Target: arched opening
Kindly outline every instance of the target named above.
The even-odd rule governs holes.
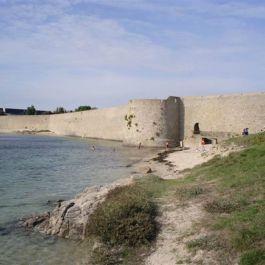
[[[200,134],[200,132],[199,123],[195,123],[193,133],[196,134]]]
[[[204,144],[212,144],[213,143],[212,139],[207,138],[203,137],[202,139],[204,142]]]

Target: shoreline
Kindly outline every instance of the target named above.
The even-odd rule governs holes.
[[[119,179],[111,183],[107,184],[87,187],[73,198],[67,201],[57,202],[57,206],[52,211],[37,215],[23,218],[17,223],[20,227],[46,235],[81,241],[88,238],[88,233],[87,228],[89,223],[90,217],[101,203],[104,202],[109,192],[118,187],[128,186],[134,183],[138,179],[148,176],[157,176],[163,179],[176,179],[185,177],[188,169],[208,161],[216,155],[224,156],[228,155],[231,151],[238,151],[238,148],[219,145],[208,145],[207,147],[201,148],[187,148],[183,150],[176,148],[165,149],[156,150],[151,154],[142,158],[140,161],[130,165],[133,172],[127,177]],[[161,215],[157,217],[157,221],[161,225],[161,229],[156,240],[144,260],[144,265],[159,265],[167,262],[168,265],[175,264],[175,258],[172,252],[176,247],[176,240],[178,240],[180,255],[184,256],[188,256],[187,252],[181,249],[185,247],[185,242],[179,241],[182,234],[187,232],[191,229],[193,224],[201,220],[203,213],[201,204],[189,204],[183,208],[177,208],[171,200],[167,201],[161,197],[158,203]],[[175,235],[170,232],[174,227]]]
[[[99,204],[104,201],[108,193],[117,187],[131,185],[135,179],[140,178],[146,175],[155,175],[163,179],[176,179],[184,176],[183,175],[182,171],[188,168],[187,159],[190,159],[192,167],[201,163],[209,160],[213,155],[206,156],[202,157],[202,153],[192,149],[188,149],[181,151],[177,148],[165,150],[165,149],[154,150],[154,152],[146,157],[142,158],[140,161],[130,165],[132,172],[128,177],[122,178],[108,184],[86,187],[72,199],[60,202],[58,202],[56,207],[49,212],[36,215],[23,217],[19,220],[18,225],[44,234],[73,239],[78,240],[82,240],[86,238],[86,230],[90,215],[91,215]]]

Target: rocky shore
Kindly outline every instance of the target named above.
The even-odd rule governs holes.
[[[43,214],[26,217],[20,220],[18,224],[20,227],[24,227],[47,235],[54,235],[60,237],[74,239],[84,239],[86,236],[86,228],[89,221],[90,216],[96,208],[98,204],[102,202],[106,197],[109,191],[119,186],[132,184],[133,178],[127,178],[115,182],[109,185],[97,186],[93,187],[89,187],[75,197],[74,199],[66,201],[58,201],[57,205],[52,211]]]

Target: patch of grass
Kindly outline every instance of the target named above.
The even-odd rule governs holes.
[[[141,188],[136,186],[124,186],[122,187],[117,187],[109,193],[106,199],[95,211],[92,215],[90,221],[88,228],[89,233],[99,237],[102,242],[111,246],[123,245],[130,246],[136,246],[149,243],[155,238],[158,230],[155,218],[157,214],[157,206],[152,202]]]
[[[150,175],[145,177],[139,178],[136,182],[135,186],[141,188],[148,197],[152,199],[161,198],[159,197],[165,196],[171,192],[175,191],[176,188],[179,184],[179,180],[173,179],[166,180],[154,175]]]
[[[117,265],[122,263],[123,262],[122,253],[123,253],[121,248],[110,248],[108,247],[103,245],[94,249],[90,258],[90,263],[93,265],[103,264],[106,265]]]
[[[265,264],[265,251],[260,249],[255,249],[251,250],[242,255],[241,259],[239,264],[242,265],[261,265]]]
[[[206,193],[207,191],[206,189],[201,186],[183,186],[181,187],[177,187],[176,192],[177,197],[182,200],[186,200],[191,199],[197,197],[202,194]]]
[[[210,251],[211,250],[215,250],[226,247],[225,246],[225,244],[218,236],[214,235],[210,235],[212,236],[206,236],[195,239],[190,241],[186,244],[189,249],[202,249]]]
[[[231,143],[242,146],[248,146],[260,144],[265,142],[265,133],[263,132],[260,133],[246,136],[242,136],[231,138],[225,141],[224,144],[227,145],[231,144]]]
[[[215,183],[211,188],[211,192],[204,206],[206,211],[211,213],[205,222],[206,228],[209,230],[213,229],[218,231],[220,235],[220,239],[226,240],[226,243],[239,255],[245,251],[259,245],[260,250],[265,251],[265,170],[265,133],[244,137],[239,137],[230,141],[237,141],[237,144],[247,146],[247,149],[236,153],[232,153],[226,157],[217,157],[191,170],[185,180],[185,187],[203,186],[202,183],[208,184]],[[197,242],[192,242],[195,246],[204,248],[205,242],[201,240]],[[243,254],[242,258],[248,260]],[[241,263],[244,265],[253,263]]]
[[[238,209],[239,209],[240,205],[237,203],[236,202],[221,198],[219,199],[215,199],[209,202],[205,203],[204,207],[206,211],[210,212],[211,213],[230,213]]]
[[[149,248],[145,246],[132,248],[130,247],[110,247],[106,245],[102,245],[97,247],[93,250],[91,257],[90,255],[90,257],[89,264],[94,265],[116,265],[120,264],[125,265],[129,265],[142,264],[143,261],[148,254],[150,254]]]

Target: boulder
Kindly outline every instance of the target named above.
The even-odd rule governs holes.
[[[44,234],[57,236],[65,238],[78,239],[84,239],[87,234],[86,228],[89,221],[89,218],[94,211],[100,203],[104,201],[108,192],[118,186],[127,185],[131,183],[133,179],[123,179],[112,184],[103,186],[91,187],[87,188],[82,192],[76,196],[73,200],[63,201],[59,201],[56,207],[50,212],[38,215],[28,217],[24,218],[19,221],[19,226],[34,230]]]

